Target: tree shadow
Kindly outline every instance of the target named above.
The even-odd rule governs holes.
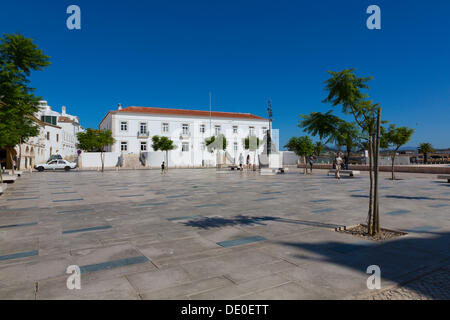
[[[330,242],[314,243],[292,242],[276,242],[279,244],[293,248],[299,249],[299,253],[296,257],[304,259],[304,250],[321,256],[318,258],[309,258],[323,263],[340,265],[344,267],[359,271],[364,274],[370,265],[380,266],[382,285],[383,290],[383,281],[391,281],[424,296],[434,299],[450,299],[450,280],[448,276],[438,280],[433,279],[433,283],[429,282],[412,281],[421,275],[450,264],[450,232],[420,232],[433,235],[433,238],[420,238],[404,237],[393,240],[382,242],[361,241],[354,243]],[[378,293],[373,289],[373,294]],[[371,275],[367,274],[367,278]]]
[[[219,228],[223,227],[232,226],[240,226],[263,225],[267,225],[264,222],[272,221],[286,223],[297,224],[301,225],[310,226],[329,229],[332,228],[342,227],[344,225],[331,224],[312,221],[292,219],[268,216],[260,217],[255,217],[249,216],[240,215],[228,218],[218,217],[204,217],[200,219],[191,220],[183,223],[184,225],[201,229]]]
[[[389,198],[399,199],[410,200],[429,200],[446,201],[450,201],[450,199],[444,198],[438,198],[423,196],[413,196],[393,195],[385,195],[382,197]],[[369,195],[364,195],[352,194],[351,197],[364,198],[369,198]]]

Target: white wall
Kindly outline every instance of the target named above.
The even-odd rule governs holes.
[[[83,152],[80,154],[79,163],[79,167],[82,168],[95,168],[100,167],[102,166],[101,159],[101,153],[99,152]],[[121,154],[120,153],[106,152],[104,154],[104,163],[105,167],[115,167],[118,163],[119,158]]]
[[[283,162],[283,166],[292,165],[296,165],[299,158],[294,152],[290,151],[281,151]]]

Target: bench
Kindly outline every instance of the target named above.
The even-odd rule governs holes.
[[[17,179],[18,178],[15,174],[14,176],[10,175],[4,175],[2,176],[3,180],[3,183],[14,183]]]
[[[286,169],[288,168],[261,168],[260,170],[260,174],[263,175],[272,175],[281,174],[288,170]]]
[[[436,178],[441,179],[447,179],[448,183],[450,183],[450,175],[438,175],[438,177]]]
[[[14,175],[16,175],[20,177],[22,175],[22,171],[18,170],[14,170]],[[6,170],[6,173],[9,175],[13,175],[13,173],[11,169],[10,170]]]
[[[340,174],[347,174],[351,177],[353,177],[355,175],[359,175],[360,173],[360,171],[356,170],[340,170]],[[329,175],[331,173],[335,174],[336,173],[336,169],[333,169],[329,170],[327,175]]]

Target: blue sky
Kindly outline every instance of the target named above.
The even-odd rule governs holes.
[[[52,66],[32,75],[32,84],[50,105],[58,110],[66,104],[68,112],[79,116],[84,127],[96,127],[108,110],[116,109],[117,104],[142,106],[208,109],[210,89],[213,94],[213,110],[247,112],[265,116],[267,100],[271,98],[274,112],[274,127],[279,128],[282,145],[291,137],[304,134],[297,126],[300,114],[330,110],[331,106],[321,102],[326,95],[323,83],[328,77],[327,71],[354,67],[359,76],[373,75],[370,96],[383,107],[383,118],[401,126],[406,125],[417,130],[408,146],[415,146],[421,142],[430,142],[436,147],[450,147],[449,131],[450,113],[450,24],[449,19],[450,1],[395,0],[295,1],[145,1],[141,0],[113,1],[64,0],[2,1],[0,12],[0,33],[21,33],[33,39],[51,58]],[[66,25],[66,8],[73,3],[81,7],[82,30],[67,30]],[[366,7],[376,3],[381,9],[381,30],[367,30],[366,25]],[[335,113],[341,115],[340,108],[336,108]]]

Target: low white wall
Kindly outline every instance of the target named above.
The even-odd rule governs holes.
[[[82,168],[91,168],[100,167],[102,166],[101,159],[101,153],[97,152],[84,152],[80,154],[79,163],[79,167]],[[117,166],[120,155],[120,153],[112,152],[105,152],[104,155],[104,163],[105,167],[116,167],[116,164]]]
[[[283,166],[292,165],[297,165],[297,160],[298,162],[299,158],[294,152],[290,151],[282,151],[280,152],[282,155],[282,160]]]

